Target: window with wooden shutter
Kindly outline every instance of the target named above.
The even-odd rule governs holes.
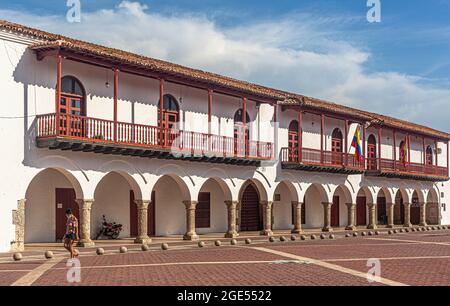
[[[199,195],[198,199],[198,203],[196,207],[196,228],[210,228],[210,193],[208,192],[200,192]]]

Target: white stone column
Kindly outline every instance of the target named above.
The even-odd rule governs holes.
[[[410,219],[411,207],[411,203],[404,203],[404,227],[411,227],[412,225]]]
[[[260,233],[260,234],[265,236],[269,236],[273,235],[271,224],[272,224],[272,210],[273,202],[271,201],[261,201],[260,204],[262,206],[263,218],[263,229]]]
[[[375,229],[377,228],[376,213],[376,204],[374,203],[368,203],[367,205],[369,213],[369,222],[367,226],[367,229]]]
[[[334,203],[323,202],[322,205],[323,205],[324,213],[324,226],[322,229],[323,232],[332,232],[333,230],[331,226],[331,208],[333,204]]]
[[[395,203],[386,203],[387,213],[388,220],[387,221],[387,228],[394,228],[394,207]]]
[[[148,235],[148,208],[151,202],[150,200],[135,200],[135,203],[137,207],[138,213],[138,235],[135,240],[134,243],[145,244],[150,243],[151,241],[150,237]]]
[[[236,201],[225,201],[226,207],[227,205],[228,221],[228,229],[226,235],[225,233],[225,238],[235,238],[239,236],[238,232],[237,231],[237,210],[238,202]]]
[[[426,217],[426,203],[420,203],[420,224],[418,225],[423,226],[427,226]]]
[[[294,234],[298,234],[302,233],[302,207],[303,203],[298,201],[292,201],[291,204],[293,208],[294,229],[290,232]]]
[[[356,204],[354,203],[346,203],[347,207],[348,217],[348,225],[346,228],[346,230],[352,230],[352,231],[356,229]]]
[[[196,232],[195,219],[196,205],[199,203],[196,201],[183,201],[184,206],[185,204],[186,210],[186,232],[184,236],[183,237],[184,240],[196,240],[199,238]]]
[[[23,251],[24,249],[25,224],[25,207],[26,199],[22,199],[17,201],[17,209],[13,211],[13,225],[15,225],[15,240],[11,245],[11,251]]]
[[[91,210],[94,200],[92,199],[77,199],[76,201],[78,204],[80,212],[79,230],[80,234],[80,239],[77,244],[77,246],[82,247],[90,247],[94,246],[94,242],[91,240],[90,236],[91,232],[90,228],[91,218]]]

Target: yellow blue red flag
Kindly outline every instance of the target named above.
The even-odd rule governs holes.
[[[361,138],[360,129],[361,128],[357,127],[355,133],[352,143],[352,147],[356,148],[355,149],[355,154],[358,160],[361,161],[362,161],[363,157],[362,151]]]

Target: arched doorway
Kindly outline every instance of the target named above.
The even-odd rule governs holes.
[[[133,179],[125,174],[113,171],[105,175],[99,182],[96,187],[94,194],[94,204],[92,205],[91,216],[91,239],[97,239],[99,233],[102,225],[103,215],[105,215],[106,220],[109,222],[115,222],[122,225],[123,229],[119,237],[122,238],[132,237],[134,229],[137,228],[137,218],[132,217],[132,212],[136,204],[134,200],[141,197],[133,188],[128,181]]]
[[[343,162],[343,158],[342,154],[343,150],[343,135],[340,129],[336,128],[333,132],[332,134],[331,145],[332,156],[331,157],[331,163],[334,165],[341,165]]]
[[[186,208],[183,202],[191,199],[188,188],[182,178],[174,174],[168,174],[160,177],[157,181],[153,188],[155,205],[155,235],[158,236],[183,235],[186,233]]]
[[[410,220],[411,224],[415,225],[419,225],[420,223],[420,207],[421,203],[419,201],[419,197],[417,191],[414,191],[412,198],[412,201],[410,209]]]
[[[438,194],[434,188],[432,188],[428,193],[427,197],[426,208],[426,223],[432,225],[438,225],[440,222],[440,216],[439,203]]]
[[[225,182],[219,178],[210,178],[201,187],[198,197],[198,203],[196,207],[196,217],[195,221],[196,227],[197,234],[225,232],[227,231],[227,208],[224,201],[231,201],[231,193]]]
[[[84,137],[83,119],[79,116],[85,116],[86,112],[86,94],[83,86],[79,80],[72,76],[64,76],[61,80],[61,96],[59,108],[60,108],[60,134],[63,135],[78,137]]]
[[[279,183],[274,192],[274,201],[272,209],[273,219],[273,229],[277,230],[281,230],[292,229],[294,222],[294,208],[292,204],[293,201],[299,201],[294,187],[291,182],[287,181],[283,181]],[[302,214],[302,218],[304,217]]]
[[[262,223],[260,203],[260,197],[256,187],[253,183],[249,183],[242,192],[240,204],[240,231],[258,231],[262,230]]]
[[[171,146],[172,144],[179,136],[178,125],[180,118],[180,112],[179,105],[176,99],[172,95],[166,94],[163,98],[162,126],[163,130],[164,139],[163,139],[165,146]],[[158,110],[158,124],[161,124],[161,116]]]
[[[367,148],[367,169],[370,170],[377,170],[377,145],[375,135],[371,134],[368,139]]]
[[[289,126],[288,135],[289,159],[289,161],[297,161],[298,159],[299,154],[298,149],[299,136],[298,129],[299,128],[297,120],[292,120]]]
[[[403,225],[405,222],[405,216],[404,209],[405,211],[404,204],[404,199],[402,195],[402,192],[399,190],[396,195],[395,199],[394,212],[394,224],[397,225]]]
[[[377,199],[377,223],[381,225],[387,225],[388,218],[387,213],[387,206],[386,196],[384,190],[381,189],[378,194]]]
[[[79,219],[79,208],[76,199],[83,198],[80,187],[75,178],[71,178],[69,173],[64,170],[49,168],[40,172],[33,178],[28,187],[25,196],[26,200],[25,207],[24,238],[24,243],[53,242],[62,240],[66,230],[66,221],[65,212],[68,208],[72,209],[75,216]]]
[[[305,228],[320,228],[324,227],[324,211],[323,202],[327,202],[331,201],[326,197],[326,192],[323,186],[317,183],[314,183],[308,187],[305,193],[303,209],[304,206],[304,212],[301,213],[305,216],[302,223],[305,224]]]
[[[234,151],[235,155],[244,156],[248,156],[249,152],[249,131],[248,124],[250,121],[250,117],[247,111],[246,114],[245,119],[245,126],[244,123],[243,108],[236,111],[234,118]]]
[[[426,160],[425,158],[426,165],[433,165],[433,148],[432,150],[431,146],[428,146],[426,150]]]
[[[359,226],[363,226],[367,225],[367,198],[365,193],[363,189],[360,189],[357,196],[356,203],[356,225]]]

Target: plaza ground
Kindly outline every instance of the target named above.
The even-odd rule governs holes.
[[[307,240],[301,241],[298,235],[296,241],[291,241],[288,232],[275,232],[276,242],[269,242],[266,237],[261,237],[252,232],[239,237],[237,246],[232,246],[229,239],[216,237],[212,234],[205,237],[205,247],[199,248],[195,242],[182,242],[179,237],[154,239],[148,252],[141,251],[140,245],[132,244],[132,240],[110,241],[97,241],[97,247],[102,246],[105,250],[105,255],[99,256],[95,254],[96,248],[80,249],[81,273],[81,285],[158,285],[181,286],[188,285],[269,286],[292,285],[296,286],[309,285],[355,285],[359,286],[374,285],[390,286],[409,285],[435,285],[446,286],[450,285],[450,230],[441,230],[430,227],[428,231],[395,233],[390,236],[385,228],[377,235],[362,237],[362,229],[357,237],[345,237],[345,231],[335,231],[335,239],[323,239],[310,240],[311,231],[306,232]],[[67,255],[58,244],[28,245],[21,262],[13,262],[11,253],[0,254],[0,285],[72,285],[66,282],[67,269],[66,265]],[[381,279],[374,283],[369,283],[366,276],[369,269],[367,265],[368,259],[379,259],[381,263]],[[43,257],[44,250],[53,250],[55,258],[48,260]],[[123,245],[128,246],[128,253],[120,254],[118,248]],[[159,247],[163,241],[169,243],[169,250],[164,251]],[[217,238],[223,243],[220,247],[213,245]],[[252,238],[252,244],[246,245],[243,239]],[[288,240],[282,243],[279,238],[283,234]]]

